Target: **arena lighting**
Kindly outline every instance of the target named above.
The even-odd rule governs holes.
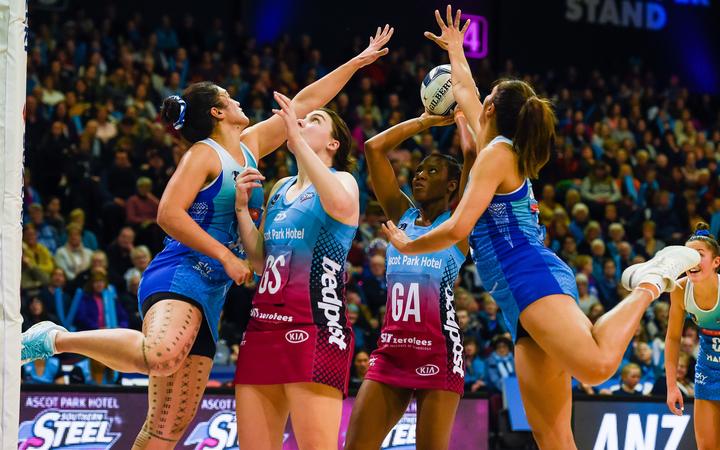
[[[462,20],[463,22],[468,19],[471,21],[464,38],[464,46],[466,50],[466,55],[468,58],[481,59],[486,57],[488,53],[488,20],[483,16],[467,14],[462,14]]]

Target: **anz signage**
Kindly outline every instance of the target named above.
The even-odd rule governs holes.
[[[571,22],[650,30],[661,30],[665,28],[669,18],[668,6],[709,8],[711,0],[676,0],[654,1],[620,0],[565,0],[565,19]]]
[[[674,450],[697,449],[693,431],[692,412],[692,403],[685,403],[685,414],[681,416],[672,415],[664,403],[601,401],[576,401],[573,405],[574,433],[579,450],[652,450],[657,449]]]

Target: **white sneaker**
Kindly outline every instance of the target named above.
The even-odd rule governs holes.
[[[21,353],[21,357],[22,365],[37,359],[46,359],[52,356],[56,353],[55,342],[55,337],[59,331],[67,332],[64,327],[57,325],[49,321],[43,321],[34,325],[23,333],[21,340],[22,344]]]
[[[635,264],[629,267],[622,272],[621,283],[624,288],[631,291],[643,282],[649,282],[657,284],[649,280],[655,279],[659,276],[662,281],[663,285],[658,286],[662,292],[672,292],[678,284],[676,281],[679,276],[699,264],[701,258],[698,251],[688,247],[682,246],[668,246],[657,252],[655,256],[647,262]]]

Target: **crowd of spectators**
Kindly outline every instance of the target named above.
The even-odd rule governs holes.
[[[26,156],[22,274],[24,328],[47,318],[77,330],[127,326],[140,329],[136,295],[141,274],[162,246],[163,232],[155,222],[159,199],[187,145],[174,130],[159,122],[158,110],[164,96],[181,93],[191,82],[213,80],[238,100],[253,124],[271,115],[273,90],[291,95],[335,67],[323,59],[323,46],[306,35],[284,37],[262,47],[237,24],[217,19],[201,26],[191,14],[176,22],[166,16],[155,22],[138,13],[121,18],[110,9],[103,17],[89,17],[82,11],[31,18],[26,109]],[[497,69],[486,60],[472,63],[479,89],[486,94],[495,78],[511,76],[525,79],[555,104],[559,132],[553,156],[534,185],[547,244],[576,271],[580,306],[593,323],[626,295],[618,280],[626,266],[649,258],[666,245],[682,243],[698,221],[709,222],[714,236],[720,231],[719,167],[720,121],[717,97],[689,92],[678,78],[660,79],[641,66],[629,66],[627,73],[580,72],[572,67],[540,74],[518,71],[509,60]],[[360,72],[330,104],[347,122],[352,131],[361,196],[362,221],[349,256],[348,315],[356,336],[354,382],[362,381],[386,313],[385,242],[379,230],[385,217],[372,192],[363,157],[364,141],[384,129],[421,113],[418,86],[431,66],[445,62],[445,55],[418,42],[418,48],[394,48],[386,58]],[[483,287],[471,262],[464,266],[455,291],[457,317],[465,337],[467,391],[500,390],[503,378],[514,376],[513,344],[494,298]],[[663,353],[669,301],[664,297],[647,311],[616,378],[602,387],[576,386],[582,392],[641,396],[664,384]],[[453,126],[433,129],[403,143],[389,155],[401,186],[408,194],[415,165],[427,153],[444,152],[461,159],[459,140]],[[117,382],[119,377],[96,363],[64,356],[24,366],[26,382]],[[231,364],[247,317],[253,286],[232,289],[223,316],[216,362]],[[693,362],[698,350],[697,330],[689,321],[684,330],[678,383],[691,395]],[[277,180],[297,171],[291,154],[282,147],[260,162],[267,190]],[[365,41],[357,39],[347,43],[359,52]],[[71,374],[62,374],[62,365],[74,364]]]

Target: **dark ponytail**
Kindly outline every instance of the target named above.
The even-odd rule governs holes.
[[[328,115],[332,122],[332,137],[339,142],[339,146],[335,154],[333,166],[338,170],[352,173],[355,168],[355,158],[351,155],[352,145],[352,140],[350,131],[345,121],[333,110],[326,108],[319,108]]]
[[[162,120],[180,131],[181,135],[187,140],[192,143],[200,141],[210,136],[217,122],[210,113],[212,107],[222,108],[222,104],[219,96],[220,90],[216,85],[210,82],[199,82],[191,85],[183,91],[182,96],[169,96],[164,101],[160,113]]]
[[[521,177],[537,178],[540,170],[549,160],[552,147],[555,141],[555,129],[557,121],[550,102],[546,99],[538,97],[530,85],[520,80],[502,80],[497,85],[497,91],[492,101],[496,110],[496,125],[500,134],[513,140],[513,149],[518,156],[518,170]]]
[[[711,234],[709,230],[710,228],[708,224],[703,222],[699,222],[696,226],[694,234],[688,239],[686,243],[696,241],[700,241],[713,253],[713,257],[717,257],[720,256],[720,246],[717,241],[715,237]]]

